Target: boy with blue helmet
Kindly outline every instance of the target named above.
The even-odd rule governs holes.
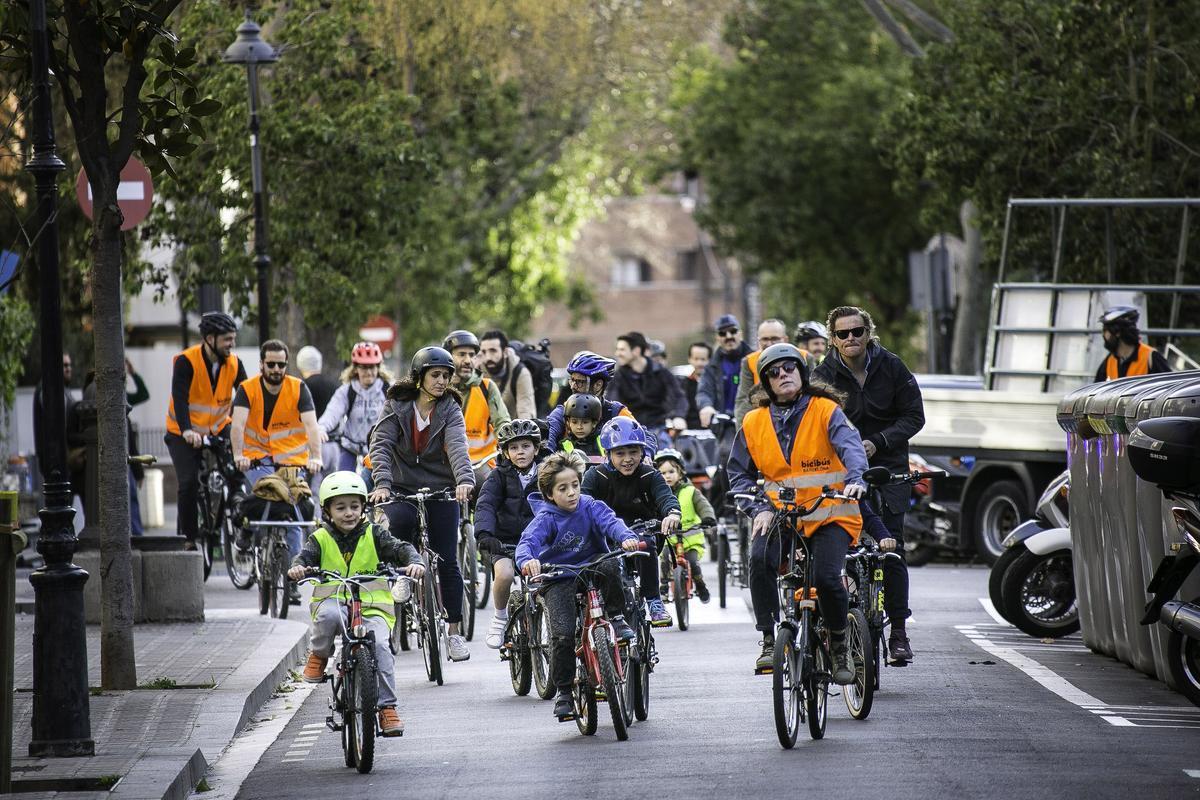
[[[599,440],[607,455],[607,461],[588,471],[583,480],[582,492],[604,502],[628,525],[647,519],[661,519],[662,536],[656,536],[655,553],[662,549],[664,536],[680,527],[681,513],[679,502],[659,472],[645,461],[653,456],[656,446],[653,438],[645,428],[630,418],[617,417],[604,424]],[[661,599],[659,583],[659,563],[657,558],[638,559],[641,597],[646,600],[652,623],[655,627],[669,627],[674,624]]]

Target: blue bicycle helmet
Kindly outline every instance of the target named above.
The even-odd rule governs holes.
[[[615,372],[616,361],[602,356],[590,351],[581,351],[575,355],[567,365],[566,370],[568,374],[575,373],[581,374],[589,378],[599,377],[610,381]]]
[[[600,445],[607,453],[617,448],[628,446],[641,446],[651,457],[656,449],[656,443],[644,427],[629,417],[619,416],[608,421],[603,427],[600,434]]]

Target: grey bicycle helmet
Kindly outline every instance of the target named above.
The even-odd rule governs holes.
[[[517,418],[501,424],[496,431],[497,440],[501,448],[505,448],[511,443],[519,439],[530,439],[534,444],[535,448],[541,445],[542,439],[541,431],[535,420]]]
[[[766,374],[770,367],[785,361],[795,361],[801,378],[801,387],[807,387],[809,383],[809,374],[806,362],[801,352],[795,345],[788,343],[777,343],[762,351],[757,366],[759,382],[772,401],[776,399]]]
[[[831,339],[827,327],[818,321],[806,321],[801,323],[797,326],[795,338],[798,342],[804,342],[814,338]]]
[[[477,353],[481,347],[479,340],[474,333],[462,329],[453,331],[447,335],[442,344],[443,349],[451,352],[456,349],[462,347],[472,347]]]

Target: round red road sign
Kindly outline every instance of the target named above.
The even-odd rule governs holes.
[[[121,173],[117,193],[117,199],[124,218],[120,230],[130,230],[145,219],[152,207],[153,187],[151,176],[148,170],[138,159],[131,156]],[[85,171],[81,169],[76,182],[76,193],[79,204],[84,213],[89,219],[93,218],[94,210],[91,187]]]
[[[395,344],[397,336],[397,327],[394,321],[385,316],[380,315],[372,318],[359,330],[359,335],[362,340],[376,343],[383,351],[391,351]]]

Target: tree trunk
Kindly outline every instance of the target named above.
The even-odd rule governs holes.
[[[99,510],[101,534],[101,684],[104,689],[135,689],[137,684],[133,629],[134,609],[130,531],[129,480],[123,311],[121,217],[116,201],[119,169],[109,171],[107,185],[97,186],[96,219],[93,229],[90,279],[94,312],[94,337],[99,444]]]
[[[965,246],[965,255],[959,277],[959,292],[958,307],[954,325],[951,359],[951,371],[955,374],[972,375],[980,373],[982,368],[982,338],[988,318],[988,286],[981,269],[982,251],[981,232],[977,223],[977,209],[973,202],[969,200],[963,203],[960,209],[960,218]]]

